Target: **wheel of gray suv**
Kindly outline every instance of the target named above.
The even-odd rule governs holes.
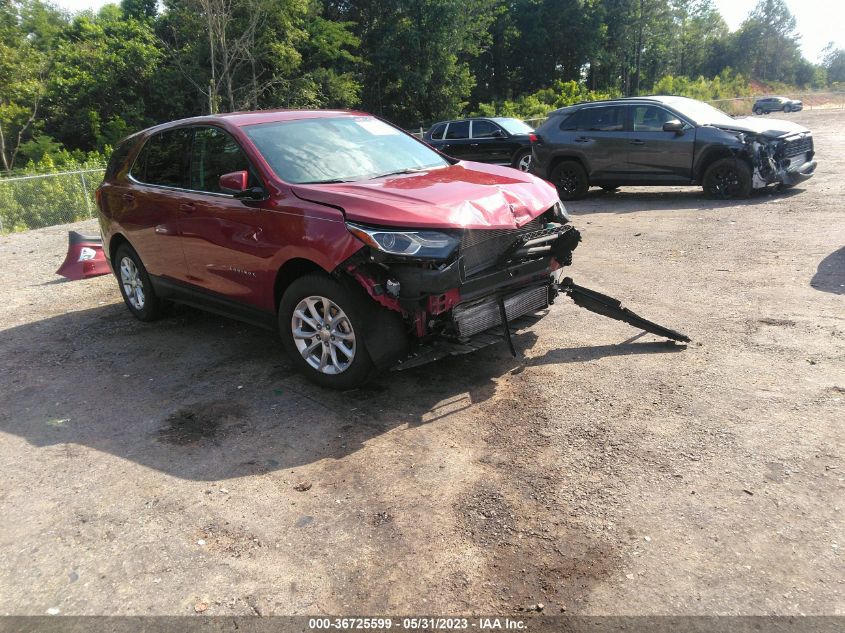
[[[754,113],[758,115],[763,115],[764,113],[763,109],[761,107],[757,107],[756,109],[755,107]]]
[[[118,247],[114,257],[114,271],[118,281],[121,294],[127,307],[133,315],[140,320],[147,322],[156,320],[162,316],[166,308],[166,302],[156,296],[147,272],[137,253],[130,245],[125,243]]]
[[[785,104],[783,108],[783,112],[786,113],[790,113],[791,111],[792,110],[790,105],[789,104]]]
[[[576,200],[584,197],[589,189],[589,183],[586,172],[578,162],[570,160],[566,160],[559,163],[555,166],[550,175],[550,179],[557,189],[561,200]]]
[[[522,151],[518,153],[513,162],[512,166],[517,169],[524,172],[530,172],[531,167],[532,155],[531,150],[527,149]]]
[[[708,167],[704,174],[702,181],[704,192],[709,198],[720,199],[746,198],[750,195],[752,188],[752,178],[750,166],[742,160],[726,157],[716,161]]]
[[[278,317],[282,341],[293,362],[306,377],[321,386],[339,389],[351,389],[365,382],[372,372],[373,365],[365,345],[363,333],[370,309],[366,298],[335,280],[323,275],[307,275],[296,280],[287,288],[280,302]]]

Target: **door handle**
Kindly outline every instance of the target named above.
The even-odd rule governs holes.
[[[474,143],[470,144],[470,147],[477,147],[480,145],[477,143]]]
[[[586,137],[580,136],[582,137],[577,137],[574,139],[575,141],[580,143],[589,142],[590,139]]]
[[[179,203],[179,210],[187,213],[191,213],[195,211],[196,207],[194,203],[187,202],[185,203]]]
[[[630,141],[630,144],[635,145],[644,145],[645,143],[645,141],[639,139],[635,139]]]

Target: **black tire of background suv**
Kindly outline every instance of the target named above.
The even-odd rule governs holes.
[[[759,116],[763,115],[765,113],[763,109],[760,107],[758,107],[754,109],[754,113]]]
[[[589,183],[586,172],[578,162],[573,160],[564,160],[556,165],[552,170],[550,175],[550,179],[557,189],[561,200],[569,201],[583,198],[586,194],[589,188]],[[563,191],[558,183],[566,173],[575,180],[576,184],[575,189],[571,192]]]
[[[284,347],[297,369],[307,378],[320,386],[342,390],[353,389],[365,383],[374,372],[374,367],[364,341],[364,334],[366,325],[374,310],[379,308],[362,292],[358,292],[325,275],[312,274],[301,277],[293,282],[284,293],[280,302],[278,314],[279,330]],[[342,373],[334,375],[324,374],[309,366],[296,347],[291,330],[291,321],[294,309],[303,298],[313,295],[323,296],[334,302],[345,312],[351,323],[356,339],[356,352],[352,364]]]
[[[790,113],[792,110],[792,108],[790,104],[786,104],[785,106],[784,104],[783,111],[785,113]]]
[[[519,169],[519,164],[522,159],[527,155],[531,155],[531,150],[530,148],[524,149],[517,152],[513,159],[511,166],[516,169]],[[528,173],[530,173],[530,168]]]
[[[164,315],[169,305],[167,301],[163,300],[156,296],[146,269],[136,251],[129,244],[125,243],[119,246],[115,254],[114,263],[114,271],[119,287],[120,292],[129,311],[140,321],[151,322],[159,319]],[[139,310],[132,306],[124,291],[123,284],[120,277],[120,266],[124,257],[129,257],[134,263],[141,279],[144,295],[144,308]]]
[[[715,199],[741,199],[750,197],[752,189],[752,175],[750,167],[744,160],[728,157],[715,160],[706,170],[702,179],[702,186],[707,197]],[[738,185],[736,191],[731,195],[721,195],[715,190],[713,181],[720,169],[730,169],[736,176],[738,180]]]

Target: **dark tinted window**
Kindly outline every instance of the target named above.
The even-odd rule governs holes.
[[[443,133],[446,127],[446,123],[439,123],[432,129],[430,134],[430,138],[439,140],[443,138]]]
[[[484,120],[472,121],[472,138],[491,138],[495,136],[495,134],[500,128],[491,122]]]
[[[469,137],[469,121],[450,122],[446,135],[446,139],[465,139]]]
[[[663,108],[655,106],[644,106],[637,106],[633,108],[633,130],[641,132],[654,131],[662,131],[664,123],[679,118]]]
[[[624,108],[620,106],[608,106],[606,107],[595,107],[585,108],[578,111],[568,118],[561,128],[565,130],[594,131],[624,131]]]
[[[194,190],[218,193],[222,193],[219,184],[219,177],[228,173],[247,170],[250,174],[249,187],[260,185],[246,155],[234,139],[227,133],[219,129],[211,127],[195,128],[193,143],[190,174],[190,188]]]
[[[110,179],[114,178],[123,166],[130,151],[134,143],[130,142],[123,142],[114,149],[110,157],[105,173],[105,179]]]
[[[187,168],[190,146],[191,133],[186,129],[177,129],[163,132],[150,138],[132,168],[132,176],[142,182],[152,184],[184,188],[186,184]]]

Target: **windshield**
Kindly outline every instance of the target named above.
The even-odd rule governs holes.
[[[448,162],[434,151],[403,132],[373,117],[362,116],[306,119],[251,125],[243,129],[277,175],[286,182],[297,184],[357,181],[393,174],[447,166]]]
[[[715,125],[724,124],[729,125],[735,123],[734,119],[722,111],[708,104],[691,99],[677,99],[667,103],[682,114],[686,116],[698,125],[717,124]]]
[[[520,120],[511,118],[498,118],[494,120],[508,132],[513,135],[526,135],[535,131],[532,127]]]

